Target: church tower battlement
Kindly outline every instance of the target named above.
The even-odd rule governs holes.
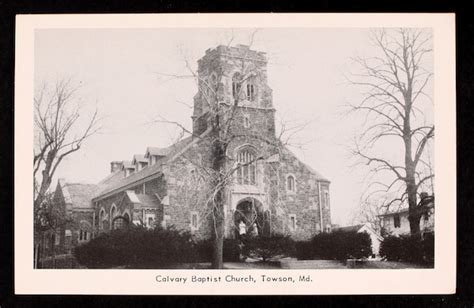
[[[200,134],[206,129],[208,116],[216,105],[233,106],[237,105],[239,111],[235,116],[236,122],[240,129],[252,130],[253,129],[275,135],[274,111],[272,97],[272,92],[267,82],[267,60],[266,53],[252,50],[247,45],[228,46],[220,45],[213,49],[208,49],[203,57],[198,60],[198,91],[194,98],[193,127],[194,134]]]

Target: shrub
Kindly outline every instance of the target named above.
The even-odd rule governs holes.
[[[244,254],[247,255],[260,258],[265,261],[273,257],[284,256],[290,256],[294,255],[295,251],[295,245],[293,240],[289,236],[278,234],[266,236],[245,237],[243,241],[244,245]]]
[[[239,248],[240,241],[237,239],[224,239],[223,246],[223,262],[240,262],[240,246]],[[211,262],[213,254],[213,240],[204,240],[196,243],[196,257],[195,262]]]
[[[398,237],[394,236],[386,236],[381,244],[380,251],[381,256],[390,261],[396,261],[430,265],[434,264],[434,238],[433,234],[426,234],[423,238],[411,235],[402,235]]]
[[[370,237],[366,232],[362,233],[342,231],[335,231],[331,233],[321,233],[316,235],[309,241],[298,242],[296,246],[296,258],[301,259],[345,260],[352,258],[358,259],[367,257],[372,254]]]
[[[133,227],[128,229],[116,230],[106,233],[100,235],[89,242],[75,248],[74,255],[79,263],[90,268],[107,268],[120,266],[124,266],[138,268],[142,267],[147,268],[151,267],[160,268],[165,268],[177,263],[190,262],[194,255],[193,251],[194,245],[190,234],[186,232],[178,231],[172,228],[166,229],[156,228],[158,229],[148,230],[142,227]]]

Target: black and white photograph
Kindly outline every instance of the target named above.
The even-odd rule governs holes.
[[[245,284],[277,283],[284,289],[284,284],[321,284],[317,270],[357,273],[404,273],[408,270],[431,271],[441,264],[437,257],[439,224],[444,225],[437,208],[454,213],[456,205],[439,201],[438,166],[438,103],[454,109],[454,103],[437,99],[435,85],[441,85],[435,60],[440,45],[435,45],[433,26],[408,25],[392,26],[272,27],[254,26],[147,27],[78,27],[37,27],[32,32],[31,96],[33,180],[23,179],[23,186],[33,182],[30,208],[31,270],[42,275],[60,273],[105,273],[152,272],[153,284]]]

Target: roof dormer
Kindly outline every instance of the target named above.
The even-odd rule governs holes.
[[[169,152],[169,148],[149,147],[148,147],[144,156],[144,159],[148,160],[147,161],[149,166],[156,164],[158,160],[162,158],[167,156]]]
[[[135,166],[129,161],[122,161],[122,171],[124,172],[124,176],[126,177],[134,173],[135,171]]]
[[[148,166],[148,159],[143,155],[139,154],[135,154],[133,157],[132,164],[133,165],[135,166],[135,170],[138,171],[139,171]]]

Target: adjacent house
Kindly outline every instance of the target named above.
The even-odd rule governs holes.
[[[392,235],[397,236],[410,233],[410,226],[408,217],[409,213],[408,208],[403,208],[396,211],[388,212],[379,216],[381,221],[382,229],[382,235]],[[429,196],[425,193],[421,193],[421,198],[420,205],[423,211],[422,216],[420,220],[420,229],[422,233],[434,232],[434,196]]]
[[[370,236],[372,248],[372,257],[376,257],[379,256],[380,246],[381,242],[383,241],[383,237],[379,234],[371,227],[369,223],[363,223],[365,224],[360,224],[349,226],[341,227],[337,227],[333,228],[333,231],[352,232],[362,233],[364,232],[368,234]]]

